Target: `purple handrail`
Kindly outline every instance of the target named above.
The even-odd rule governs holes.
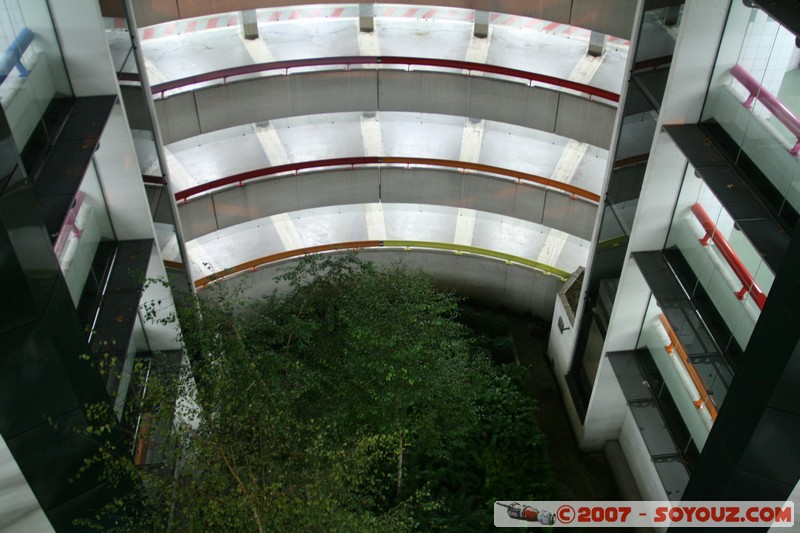
[[[749,91],[749,96],[743,104],[747,108],[751,107],[754,99],[758,99],[791,133],[797,137],[797,142],[789,152],[796,157],[800,151],[800,119],[775,96],[762,86],[756,78],[755,78],[740,65],[736,64],[731,69],[732,76],[740,82]]]
[[[163,95],[164,92],[200,83],[222,79],[224,81],[230,77],[256,73],[272,70],[287,70],[291,68],[311,67],[335,65],[390,64],[412,66],[429,66],[489,73],[524,79],[530,82],[539,82],[574,90],[615,102],[619,102],[619,95],[610,91],[580,83],[547,75],[494,65],[447,59],[402,57],[396,56],[339,56],[335,57],[290,60],[239,66],[204,73],[158,84],[151,86],[151,93]]]

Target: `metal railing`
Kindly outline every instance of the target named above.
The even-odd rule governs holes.
[[[712,420],[716,420],[719,406],[715,404],[713,400],[688,357],[687,353],[671,325],[663,313],[659,315],[659,320],[670,340],[670,344],[665,346],[665,350],[670,356],[674,356],[676,351],[680,359],[683,367],[688,375],[698,394],[698,398],[693,400],[693,405],[699,410],[706,408]]]
[[[499,175],[514,178],[522,182],[532,183],[552,188],[569,194],[574,197],[580,197],[598,204],[600,196],[590,191],[559,181],[501,167],[469,162],[440,159],[409,157],[386,157],[361,156],[318,160],[266,167],[213,180],[175,193],[176,201],[187,202],[194,196],[217,189],[234,185],[242,186],[245,182],[264,177],[310,169],[322,169],[336,167],[348,167],[352,169],[358,166],[379,164],[416,166],[455,168],[463,171],[470,170],[483,173]]]
[[[343,66],[347,68],[358,65],[397,65],[410,67],[433,67],[482,73],[499,75],[526,80],[530,86],[535,82],[551,85],[583,93],[591,98],[595,97],[614,102],[619,102],[619,95],[608,90],[552,76],[489,64],[438,58],[421,58],[398,56],[339,56],[335,57],[315,58],[270,62],[239,66],[199,74],[153,85],[151,89],[152,94],[164,97],[164,93],[197,84],[221,80],[223,84],[227,82],[228,78],[272,71],[283,71],[287,75],[290,69],[330,66]]]
[[[758,80],[754,77],[741,66],[737,64],[732,67],[730,71],[732,76],[740,82],[749,91],[749,96],[743,104],[747,108],[751,108],[755,99],[762,103],[766,109],[786,127],[797,139],[796,143],[790,150],[791,154],[797,156],[800,152],[800,119],[774,95],[761,85]]]
[[[742,288],[735,293],[739,300],[743,300],[745,295],[749,293],[760,310],[763,310],[767,297],[754,280],[752,275],[725,238],[718,229],[711,218],[698,202],[691,206],[691,210],[706,232],[700,242],[703,246],[707,246],[709,239],[713,241],[722,256],[726,261],[742,284]]]

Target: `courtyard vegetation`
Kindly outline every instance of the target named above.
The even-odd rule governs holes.
[[[102,468],[105,481],[121,490],[110,506],[80,522],[85,526],[120,531],[482,531],[492,529],[494,500],[544,500],[556,498],[554,478],[547,460],[547,440],[536,424],[536,404],[528,390],[533,380],[525,368],[515,364],[507,319],[438,289],[428,275],[399,266],[379,268],[352,255],[304,257],[277,279],[289,291],[249,301],[239,291],[221,290],[181,303],[179,314],[184,348],[191,363],[173,371],[145,371],[138,363],[121,427],[131,432],[134,448],[152,450],[150,465],[131,462],[131,438],[121,438],[112,410],[91,405],[89,434],[106,441],[100,454],[87,463],[84,469]]]

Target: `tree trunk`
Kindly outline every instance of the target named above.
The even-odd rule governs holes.
[[[404,441],[404,436],[405,432],[403,431],[400,436],[400,440],[398,457],[397,478],[397,496],[398,502],[401,497],[403,470]]]

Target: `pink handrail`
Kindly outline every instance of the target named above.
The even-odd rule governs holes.
[[[390,157],[361,156],[308,161],[262,168],[224,177],[194,186],[175,193],[175,200],[188,202],[191,197],[199,194],[230,185],[241,185],[247,181],[267,176],[308,169],[338,167],[343,166],[353,168],[359,165],[389,164],[417,165],[476,170],[474,171],[506,176],[531,183],[535,183],[563,191],[575,197],[581,197],[596,203],[600,200],[599,195],[576,186],[547,178],[510,169],[477,163],[452,160],[409,157]]]
[[[760,84],[756,78],[755,78],[740,65],[736,64],[731,69],[732,76],[740,82],[749,91],[749,96],[743,104],[747,108],[751,107],[754,99],[758,99],[793,135],[797,137],[797,142],[790,151],[791,154],[796,156],[800,151],[800,119],[775,96]]]
[[[570,89],[615,102],[619,102],[619,95],[610,91],[580,83],[547,75],[494,65],[456,60],[433,58],[422,58],[391,56],[339,56],[335,57],[290,60],[239,66],[204,73],[154,85],[150,88],[152,93],[162,95],[168,91],[200,83],[222,79],[224,83],[227,78],[273,70],[288,70],[294,68],[334,65],[347,65],[386,64],[412,66],[429,66],[489,73],[524,79],[530,82],[539,82]]]
[[[691,206],[691,210],[698,220],[707,234],[699,241],[703,246],[707,246],[709,238],[714,242],[723,257],[730,266],[739,280],[743,285],[742,289],[735,293],[738,299],[743,300],[746,293],[749,292],[754,301],[760,310],[762,311],[767,297],[757,284],[755,283],[754,278],[722,234],[718,230],[711,218],[698,202]]]

